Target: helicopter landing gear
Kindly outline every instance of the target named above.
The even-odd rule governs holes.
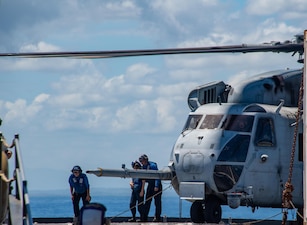
[[[210,196],[204,201],[206,202],[200,201],[194,201],[190,209],[190,216],[193,223],[205,223],[203,222],[212,223],[219,223],[221,219],[221,216],[222,212],[220,203],[218,199],[212,196]]]
[[[204,221],[204,215],[203,210],[204,212],[203,206],[203,202],[201,201],[196,201],[192,203],[190,210],[190,216],[193,223],[204,223],[205,219]]]
[[[206,222],[211,223],[219,223],[221,220],[222,211],[221,206],[219,201],[220,200],[215,197],[211,196],[213,197],[208,197],[205,202],[204,217]]]

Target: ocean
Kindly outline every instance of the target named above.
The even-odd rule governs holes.
[[[73,212],[72,203],[70,197],[69,189],[65,190],[47,191],[34,191],[30,192],[30,201],[31,213],[33,218],[50,218],[73,217]],[[92,202],[102,203],[107,208],[106,217],[110,218],[119,217],[130,217],[131,213],[129,209],[130,193],[131,193],[129,189],[117,188],[115,189],[95,189],[91,190]],[[281,209],[265,208],[257,208],[253,214],[251,207],[240,207],[236,209],[232,209],[228,206],[222,206],[222,219],[249,219],[254,220],[263,219],[282,220],[282,213]],[[185,200],[180,200],[179,198],[173,189],[170,189],[163,192],[162,197],[162,216],[168,217],[189,218],[190,216],[190,209],[191,203]],[[295,220],[296,217],[294,209],[288,212],[288,220]],[[154,202],[153,200],[149,216],[154,216]],[[82,206],[80,202],[80,207]]]

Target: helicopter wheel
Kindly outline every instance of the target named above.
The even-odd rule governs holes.
[[[218,199],[214,197],[208,197],[208,199],[206,199],[205,204],[204,214],[204,218],[207,223],[218,223],[221,221],[222,211],[220,203]]]
[[[201,201],[194,201],[191,206],[190,211],[190,216],[193,223],[204,223],[205,219],[204,220],[203,202]]]

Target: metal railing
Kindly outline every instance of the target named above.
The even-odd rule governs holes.
[[[21,208],[23,225],[32,225],[33,222],[31,214],[29,195],[28,194],[27,182],[25,178],[24,169],[23,165],[21,152],[19,142],[19,136],[17,133],[13,141],[15,149],[15,168],[14,173],[15,185],[15,197],[18,201]],[[12,216],[16,216],[18,215],[9,215]],[[11,210],[8,212],[11,214]],[[11,194],[11,196],[14,196],[14,195]]]

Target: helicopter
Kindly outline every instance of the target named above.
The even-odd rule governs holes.
[[[195,223],[219,223],[222,217],[221,205],[227,205],[234,209],[243,206],[251,207],[253,211],[258,207],[272,207],[279,208],[283,205],[282,196],[286,183],[289,179],[289,166],[293,162],[292,173],[297,175],[290,178],[294,188],[291,194],[293,204],[300,210],[303,206],[303,124],[301,120],[301,113],[297,113],[302,97],[301,86],[303,74],[303,69],[290,70],[286,69],[266,72],[231,85],[227,84],[222,81],[216,81],[196,87],[188,94],[187,103],[191,111],[171,151],[168,166],[162,170],[138,170],[128,169],[124,166],[120,169],[104,169],[100,168],[86,171],[97,176],[116,177],[137,177],[147,179],[169,180],[180,198],[192,202],[190,210],[191,221]],[[9,53],[0,53],[0,57],[46,58],[55,57],[88,58],[86,59],[103,58],[179,54],[272,52],[298,53],[299,57],[298,62],[303,63],[303,35],[296,35],[293,41],[263,43],[259,45],[239,45],[190,48],[158,49],[135,50],[55,52]],[[294,144],[293,158],[291,156],[291,148]],[[294,142],[294,136],[298,137]]]

